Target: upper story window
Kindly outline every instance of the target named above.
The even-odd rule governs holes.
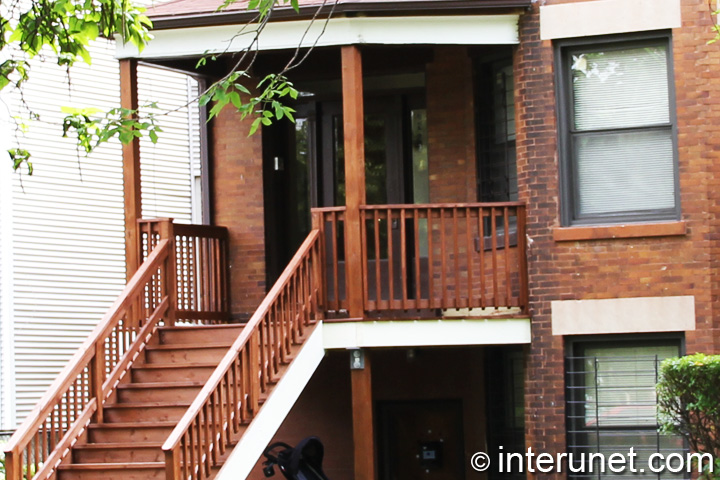
[[[680,215],[674,100],[672,75],[671,44],[669,34],[600,43],[597,39],[558,43],[558,71],[562,200],[563,225],[602,224],[667,220],[678,220]]]

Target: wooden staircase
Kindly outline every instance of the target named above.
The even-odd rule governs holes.
[[[148,222],[142,242],[145,260],[117,299],[5,447],[7,480],[145,480],[149,479],[206,480],[215,476],[236,447],[255,439],[241,453],[252,450],[256,460],[269,438],[253,436],[253,431],[270,432],[266,425],[278,422],[277,407],[261,410],[261,405],[281,405],[283,384],[280,380],[300,352],[322,315],[321,243],[318,230],[313,230],[246,325],[228,324],[227,232],[215,227],[194,226],[174,227],[169,221]]]
[[[86,437],[73,447],[68,458],[70,462],[58,466],[58,480],[120,479],[125,480],[164,479],[165,465],[162,444],[182,417],[242,329],[242,325],[211,325],[207,326],[160,327],[129,371],[129,381],[118,385],[114,397],[105,404],[103,423],[92,422],[88,427]]]

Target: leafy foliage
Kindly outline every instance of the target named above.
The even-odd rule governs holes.
[[[682,435],[695,452],[711,454],[715,460],[714,473],[706,468],[704,475],[707,478],[720,478],[720,418],[720,355],[707,355],[698,353],[690,356],[669,358],[662,362],[660,379],[657,386],[658,412],[662,432]]]
[[[129,0],[32,0],[24,3],[20,0],[12,0],[0,20],[0,49],[7,59],[0,64],[0,90],[10,87],[21,90],[30,77],[30,65],[27,60],[37,57],[44,58],[43,52],[52,51],[55,63],[68,69],[79,60],[90,64],[92,60],[88,47],[92,41],[101,36],[110,38],[117,35],[141,49],[152,39],[149,30],[152,26],[143,8],[135,5]],[[306,59],[309,51],[300,56],[300,46],[281,72],[268,75],[260,80],[253,89],[255,94],[244,84],[250,80],[248,73],[255,59],[252,47],[242,52],[229,73],[209,87],[199,98],[200,105],[212,104],[208,118],[212,118],[230,104],[241,113],[243,118],[249,115],[257,115],[250,128],[250,136],[262,125],[269,125],[275,120],[286,118],[294,121],[294,110],[285,103],[289,99],[297,99],[298,93],[285,74]],[[115,137],[125,144],[145,134],[155,143],[161,130],[158,124],[159,113],[140,115],[139,111],[115,108],[105,112],[93,108],[81,109],[66,107],[63,111],[62,136],[75,136],[79,150],[88,155],[101,144]],[[295,11],[299,10],[298,0],[250,0],[248,10],[257,10],[252,46],[256,44],[276,5],[290,4]],[[28,174],[32,174],[31,152],[21,148],[7,150],[15,170],[26,164]],[[219,11],[232,5],[237,0],[219,0]],[[200,59],[198,66],[206,64],[209,58],[214,60],[219,55],[215,54]],[[324,0],[313,17],[314,21],[328,0]],[[298,40],[300,45],[309,32],[309,28]],[[16,130],[25,130],[24,124],[16,123]],[[39,120],[33,112],[29,112],[30,120]],[[246,25],[241,27],[239,35],[244,32]]]

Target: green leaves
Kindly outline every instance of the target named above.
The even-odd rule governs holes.
[[[13,2],[10,9],[0,20],[0,46],[7,54],[13,51],[5,48],[11,46],[22,55],[15,55],[0,65],[0,89],[12,84],[19,88],[27,76],[26,59],[36,57],[47,47],[55,54],[56,63],[62,66],[72,66],[76,61],[80,60],[90,64],[92,60],[87,48],[90,43],[102,36],[110,38],[116,34],[120,35],[124,41],[129,41],[141,49],[151,38],[149,31],[152,23],[144,13],[145,9],[134,5],[127,0],[32,0],[28,3],[20,2]]]
[[[79,109],[68,107],[63,107],[62,111],[67,114],[63,121],[63,138],[71,134],[76,136],[78,145],[86,154],[90,154],[100,145],[116,137],[124,144],[130,143],[134,139],[147,135],[153,143],[158,143],[158,134],[163,130],[156,124],[156,113],[150,113],[140,118],[137,111],[120,108],[115,108],[105,112],[95,108]],[[142,107],[142,109],[157,108],[156,104],[150,104]]]
[[[707,355],[699,353],[692,355],[667,359],[661,363],[661,375],[657,387],[658,411],[661,432],[682,435],[694,451],[712,454],[715,459],[720,459],[720,438],[717,434],[720,430],[720,355]],[[720,470],[716,469],[714,474],[707,470],[702,474],[706,478],[720,478]]]
[[[28,174],[32,176],[33,170],[33,166],[29,159],[30,159],[31,155],[27,150],[18,148],[15,148],[7,150],[13,164],[13,170],[17,171],[24,164],[26,165]]]
[[[287,118],[294,122],[293,114],[295,110],[283,103],[282,99],[292,98],[297,100],[298,92],[284,75],[274,74],[267,75],[257,84],[256,91],[261,92],[254,97],[248,88],[237,81],[242,77],[249,77],[246,71],[236,71],[212,85],[208,90],[201,95],[199,102],[201,106],[214,102],[207,119],[211,119],[220,113],[222,109],[231,104],[240,113],[243,119],[249,115],[256,114],[257,118],[252,122],[249,135],[253,135],[261,125],[271,125],[273,121]]]

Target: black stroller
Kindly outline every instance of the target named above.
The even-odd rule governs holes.
[[[311,436],[303,440],[294,447],[282,442],[277,442],[270,445],[265,449],[264,454],[267,460],[263,464],[263,472],[266,477],[275,475],[274,466],[277,465],[284,477],[288,480],[329,480],[322,470],[322,462],[324,454],[324,446],[317,437]]]

